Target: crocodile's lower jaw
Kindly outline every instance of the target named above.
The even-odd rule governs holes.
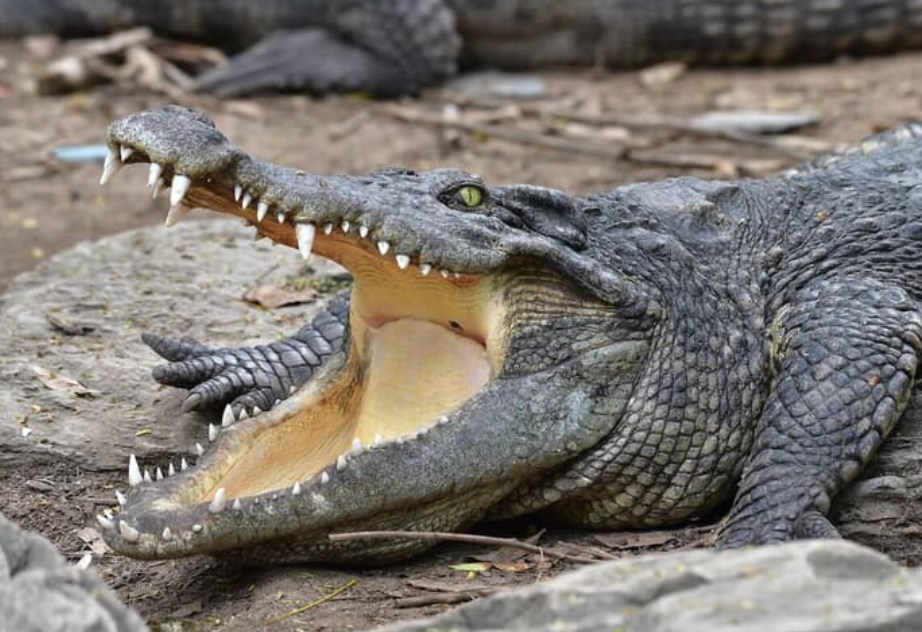
[[[225,412],[224,424],[212,428],[213,443],[196,466],[160,482],[143,483],[154,486],[130,497],[124,511],[125,518],[106,526],[119,530],[122,537],[112,544],[122,552],[145,557],[167,557],[184,554],[188,541],[209,531],[201,522],[203,516],[261,506],[325,485],[362,455],[416,440],[437,424],[449,422],[448,414],[483,389],[502,367],[506,340],[502,280],[492,276],[439,270],[397,255],[380,242],[372,241],[368,230],[342,223],[313,227],[307,247],[291,222],[260,210],[257,203],[242,205],[233,184],[217,178],[186,184],[178,197],[175,178],[168,226],[184,216],[183,207],[200,207],[242,217],[275,242],[298,248],[305,257],[312,252],[336,261],[352,272],[354,283],[350,304],[349,347],[346,354],[331,359],[305,385],[271,409],[239,422]],[[146,162],[146,158],[135,152],[131,162]],[[158,172],[169,178],[170,166]],[[133,462],[135,483],[140,476]],[[203,549],[221,550],[222,544]]]

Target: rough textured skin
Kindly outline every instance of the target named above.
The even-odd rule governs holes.
[[[47,540],[35,534],[24,532],[0,514],[0,632],[142,632],[148,629],[139,616],[120,603],[113,593],[91,572],[80,570],[68,564]]]
[[[441,80],[455,72],[457,64],[521,69],[554,65],[598,63],[620,68],[672,59],[704,64],[759,63],[822,60],[838,55],[879,53],[922,46],[922,5],[913,0],[575,0],[390,0],[268,0],[256,3],[245,0],[170,0],[153,3],[142,0],[0,0],[0,37],[48,31],[77,36],[145,23],[162,33],[211,41],[235,51],[260,42],[225,67],[202,77],[200,88],[227,95],[260,90],[296,89],[317,92],[362,90],[385,96],[407,93]]]
[[[363,177],[320,177],[266,163],[235,148],[199,113],[173,107],[128,116],[110,126],[109,145],[134,149],[127,162],[158,162],[167,180],[178,173],[192,180],[185,202],[243,216],[275,240],[295,246],[294,225],[330,226],[331,238],[366,243],[339,225],[368,227],[367,247],[386,240],[385,264],[394,266],[394,253],[407,255],[412,276],[424,265],[446,270],[445,282],[462,288],[479,278],[490,278],[504,298],[505,353],[502,366],[489,384],[418,438],[365,451],[302,482],[298,494],[276,493],[245,501],[241,511],[208,513],[207,506],[160,502],[177,496],[191,475],[134,487],[122,515],[131,538],[114,528],[106,534],[113,547],[127,554],[152,557],[223,552],[265,561],[308,559],[352,561],[392,558],[420,550],[420,543],[330,544],[323,536],[331,531],[367,528],[455,529],[486,516],[503,517],[537,511],[572,524],[601,528],[635,528],[677,523],[706,513],[738,492],[717,544],[730,547],[836,534],[825,517],[832,497],[859,474],[901,415],[911,395],[920,348],[922,283],[918,263],[922,233],[922,126],[916,123],[870,139],[849,151],[772,179],[717,183],[685,178],[629,186],[581,199],[531,185],[489,187],[465,172],[388,170]],[[263,222],[234,201],[235,185],[271,210]],[[197,469],[210,469],[237,435],[216,443]],[[483,195],[473,206],[460,199],[461,187],[479,188]],[[325,363],[320,371],[338,371],[347,348]],[[187,371],[180,363],[158,370],[161,378]],[[158,535],[170,525],[171,539]]]
[[[433,617],[379,628],[380,632],[592,632],[603,630],[623,630],[633,632],[733,632],[743,629],[753,632],[840,632],[847,631],[880,632],[919,629],[922,624],[922,572],[900,568],[884,556],[851,543],[811,541],[735,552],[683,551],[601,563],[530,587],[485,598]]]

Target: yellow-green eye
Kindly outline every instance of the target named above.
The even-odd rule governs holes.
[[[474,207],[479,205],[482,201],[483,193],[478,187],[468,185],[459,189],[458,194],[463,204],[468,207]]]

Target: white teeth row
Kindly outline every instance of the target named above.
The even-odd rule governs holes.
[[[316,232],[316,227],[309,223],[297,223],[295,227],[299,250],[303,258],[307,259],[311,253]],[[411,260],[410,254],[396,253],[395,260],[398,268],[402,270],[406,269],[410,266]],[[391,250],[391,244],[383,239],[374,243],[377,250],[381,256],[386,256]],[[431,263],[420,263],[418,268],[421,276],[427,276],[434,270]],[[462,274],[445,269],[439,270],[444,278],[460,278]],[[361,238],[368,238],[371,229],[364,225],[359,225],[358,233]],[[321,228],[325,235],[331,235],[334,230],[334,223],[326,223]],[[343,220],[340,225],[342,232],[348,234],[352,227],[351,223],[347,220]]]
[[[170,208],[164,224],[169,227],[174,225],[184,218],[191,210],[182,205],[192,183],[191,177],[175,173],[171,181]],[[129,158],[135,153],[134,149],[126,145],[109,147],[99,185],[106,185]],[[164,167],[157,163],[151,162],[147,184],[148,188],[152,189],[152,197],[156,198],[164,185],[163,176]]]
[[[117,530],[123,539],[129,542],[138,542],[143,534],[124,520],[116,521],[107,509],[103,514],[96,517],[98,523],[106,530]],[[226,489],[222,487],[216,491],[208,507],[208,511],[213,514],[218,514],[226,510],[229,505],[234,512],[243,510],[243,504],[240,498],[228,500]],[[348,459],[361,455],[367,448],[357,436],[352,443],[350,453],[338,456],[334,467],[337,472],[345,470],[348,466]],[[131,454],[129,460],[129,481],[132,486],[139,484],[130,482],[140,477],[144,480],[149,480],[149,476],[142,476],[135,455]],[[421,437],[428,433],[431,427],[422,427],[415,433],[397,438],[394,443],[400,444]],[[300,496],[303,492],[302,482],[295,482],[290,489],[290,496]],[[329,484],[332,479],[330,472],[325,470],[320,473],[320,485]],[[172,540],[173,534],[169,527],[165,527],[161,535],[161,540],[167,542]],[[381,435],[375,435],[370,447],[380,447],[386,443]],[[128,502],[122,491],[116,490],[116,497],[119,505],[123,506]],[[194,524],[190,530],[194,533],[201,533],[204,529],[202,524]],[[447,416],[441,416],[435,425],[446,424],[449,420]],[[258,497],[253,499],[253,507],[258,506],[262,500]],[[168,475],[175,473],[175,469],[171,463],[168,469]],[[183,457],[180,469],[185,470],[188,466]],[[279,495],[274,493],[270,500],[277,500]],[[161,478],[159,467],[157,477]]]
[[[159,481],[165,478],[164,474],[161,468],[157,467],[153,478],[147,468],[142,473],[134,453],[129,456],[128,475],[128,482],[130,487],[134,487],[138,485],[142,482],[152,482],[155,478]],[[172,461],[168,465],[166,477],[173,476],[178,472]],[[186,471],[189,466],[188,462],[184,456],[180,461],[179,472]],[[124,505],[126,500],[124,494],[117,490],[116,495],[117,500],[120,505]],[[197,443],[197,448],[200,447]]]
[[[181,174],[174,174],[171,182],[170,209],[165,221],[166,226],[171,227],[186,217],[191,210],[182,204],[192,184],[191,178]],[[100,184],[105,185],[129,157],[134,154],[134,149],[124,145],[114,149],[110,147],[104,164]],[[295,225],[298,248],[302,258],[307,259],[311,254],[317,227],[309,223],[299,223]],[[151,162],[147,186],[152,189],[155,199],[164,184],[162,176],[164,169],[162,165]],[[245,210],[251,205],[254,199],[251,193],[245,191],[241,184],[234,184],[234,198]],[[256,223],[262,223],[270,210],[269,203],[259,200],[256,207]],[[407,269],[410,264],[410,256],[403,253],[397,253],[394,258],[400,270]],[[381,256],[386,256],[391,248],[391,243],[380,239],[375,245]],[[434,268],[430,263],[421,263],[418,268],[422,276],[428,276]],[[368,238],[370,231],[369,226],[359,225],[357,231],[362,239]],[[450,277],[460,278],[461,274],[442,268],[439,273],[446,279]],[[343,233],[348,234],[352,228],[350,221],[345,219],[339,223]],[[333,234],[334,223],[327,223],[321,228],[326,235]],[[279,223],[285,223],[287,217],[283,211],[276,211],[276,218]]]

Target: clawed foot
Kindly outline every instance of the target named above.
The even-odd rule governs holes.
[[[228,406],[236,420],[269,410],[278,402],[286,398],[308,380],[334,350],[334,346],[317,332],[312,336],[293,337],[272,344],[238,349],[213,349],[188,338],[175,339],[148,333],[142,335],[142,340],[169,363],[154,367],[153,378],[161,384],[190,389],[182,405],[184,412]]]

